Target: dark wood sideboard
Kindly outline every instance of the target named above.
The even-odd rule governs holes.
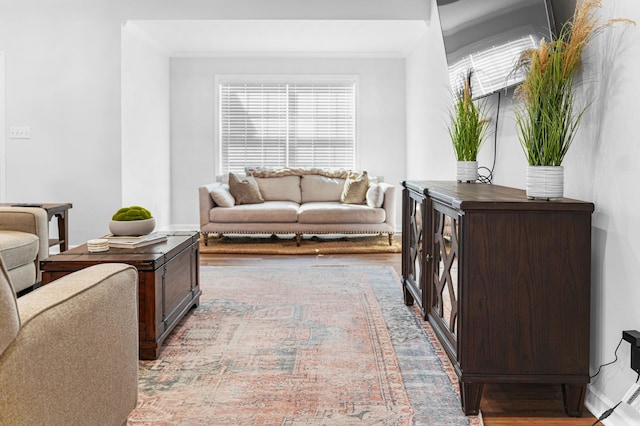
[[[405,305],[417,304],[425,320],[429,322],[452,362],[460,382],[462,408],[467,415],[478,414],[484,383],[556,383],[562,386],[565,410],[569,416],[580,416],[584,405],[585,390],[589,380],[591,221],[594,204],[565,198],[551,201],[528,200],[523,190],[494,185],[431,181],[407,181],[403,183],[402,278]]]

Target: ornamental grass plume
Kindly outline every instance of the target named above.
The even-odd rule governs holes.
[[[524,101],[522,107],[516,110],[516,119],[520,142],[530,165],[560,166],[574,138],[581,119],[588,105],[575,113],[573,108],[575,101],[573,89],[576,72],[580,64],[583,51],[592,39],[604,29],[616,23],[621,22],[635,25],[634,21],[617,18],[601,23],[595,11],[601,7],[601,0],[584,0],[581,5],[577,5],[572,19],[563,25],[557,38],[549,43],[543,39],[537,48],[524,51],[515,67],[526,71],[525,81],[516,89],[516,96]]]
[[[473,73],[472,69],[469,69],[464,77],[462,86],[455,93],[455,104],[451,114],[451,123],[449,127],[449,132],[453,145],[457,160],[460,161],[476,161],[478,153],[486,136],[489,122],[484,117],[483,108],[475,103],[472,98],[471,78]]]

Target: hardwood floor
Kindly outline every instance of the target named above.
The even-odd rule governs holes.
[[[564,412],[560,386],[542,385],[486,385],[483,394],[481,409],[485,426],[537,426],[590,426],[595,422],[596,418],[585,410],[582,418],[568,418]],[[227,265],[246,266],[250,265],[287,267],[316,266],[360,266],[364,265],[377,266],[392,266],[401,277],[401,254],[333,255],[272,256],[246,255],[226,255],[200,254],[200,263],[204,266],[223,266]]]

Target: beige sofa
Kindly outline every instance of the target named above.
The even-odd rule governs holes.
[[[48,233],[48,220],[46,211],[40,208],[24,207],[0,207],[0,255],[3,259],[16,292],[19,292],[41,281],[39,262],[48,257],[49,244]]]
[[[249,179],[256,184],[263,201],[255,203],[238,203],[238,196],[233,194],[234,181],[229,181],[229,176],[218,176],[217,181],[199,187],[199,202],[200,230],[206,245],[209,234],[294,234],[299,245],[303,234],[388,234],[390,245],[394,234],[395,212],[395,186],[367,176],[366,194],[361,201],[344,202],[343,197],[348,183],[353,180],[354,172],[342,170],[318,169],[248,169],[239,179]]]
[[[93,266],[66,276],[19,298],[15,294],[5,267],[0,257],[0,425],[22,426],[41,425],[123,425],[137,402],[138,349],[137,272],[132,266],[120,264],[108,264]]]

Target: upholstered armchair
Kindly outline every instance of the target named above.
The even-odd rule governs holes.
[[[133,266],[119,264],[105,264],[90,267],[63,277],[17,299],[5,267],[0,257],[0,425],[123,425],[137,402],[138,346],[137,272]]]
[[[49,242],[48,227],[48,219],[46,211],[40,208],[14,207],[0,207],[0,254],[3,258],[10,277],[16,292],[26,289],[41,281],[41,274],[39,266],[40,261],[48,257]]]

